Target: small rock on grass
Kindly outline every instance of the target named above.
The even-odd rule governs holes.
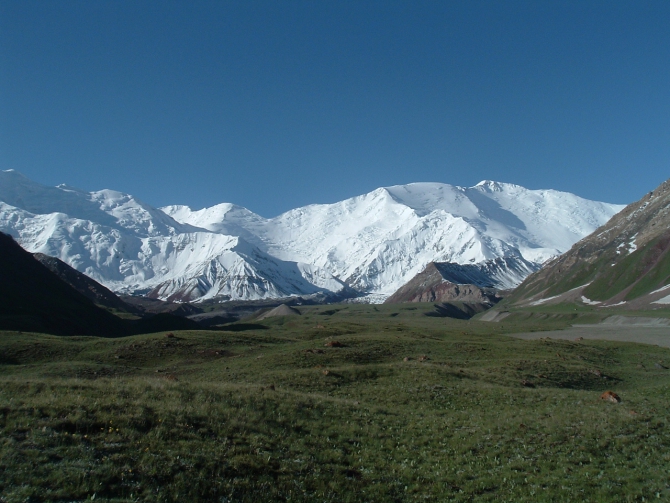
[[[611,391],[608,390],[602,394],[600,398],[605,401],[611,402],[613,403],[617,403],[621,402],[621,398],[615,393]]]

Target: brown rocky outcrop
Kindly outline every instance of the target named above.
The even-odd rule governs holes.
[[[499,300],[494,289],[488,288],[483,288],[473,284],[462,284],[454,283],[445,279],[438,265],[431,262],[425,269],[387,299],[384,303],[419,302],[450,302],[454,301],[463,302],[483,303],[493,305]]]

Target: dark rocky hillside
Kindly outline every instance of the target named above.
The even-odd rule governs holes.
[[[104,286],[82,273],[76,270],[64,262],[57,258],[40,253],[35,253],[34,257],[62,280],[99,306],[123,312],[132,313],[137,313],[141,312],[139,309],[126,303],[110,290]]]
[[[118,336],[127,335],[128,329],[122,320],[94,304],[94,302],[63,281],[29,253],[24,250],[8,235],[0,233],[0,329],[42,332],[61,335],[87,335]]]

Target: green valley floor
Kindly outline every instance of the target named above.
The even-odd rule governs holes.
[[[0,331],[0,502],[140,501],[145,502],[251,502],[264,501],[321,502],[566,501],[585,502],[670,500],[670,348],[631,342],[554,337],[541,330],[561,330],[580,319],[529,319],[496,323],[438,318],[429,303],[374,306],[350,305],[299,307],[302,314],[229,325],[218,330],[148,334],[122,338],[67,337]],[[621,398],[618,403],[600,399],[607,390]],[[538,335],[534,341],[509,336],[522,333]]]

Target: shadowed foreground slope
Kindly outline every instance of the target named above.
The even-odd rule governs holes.
[[[0,328],[49,333],[63,335],[90,335],[113,336],[127,335],[128,331],[122,320],[95,305],[92,301],[61,280],[29,253],[24,250],[8,235],[0,233]]]
[[[63,281],[92,301],[98,306],[126,313],[140,313],[141,311],[135,307],[126,303],[109,289],[57,258],[40,253],[35,253],[34,256],[40,263],[46,267]]]

